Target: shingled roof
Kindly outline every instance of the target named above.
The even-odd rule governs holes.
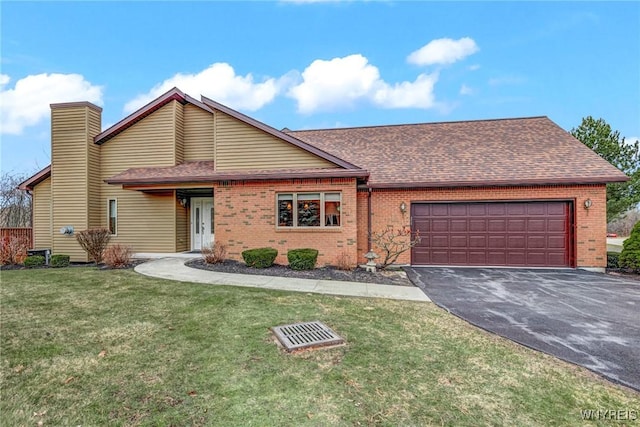
[[[285,132],[370,172],[369,185],[378,188],[510,185],[584,184],[626,181],[628,177],[546,117],[435,123],[293,131]]]
[[[107,184],[138,185],[194,183],[234,180],[260,180],[287,179],[304,177],[313,178],[367,177],[369,172],[358,169],[324,168],[302,169],[249,170],[235,171],[215,171],[213,161],[190,161],[175,166],[161,167],[153,167],[131,168],[105,180]]]

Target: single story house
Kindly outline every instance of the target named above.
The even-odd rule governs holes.
[[[20,187],[33,195],[33,223],[35,246],[70,255],[72,261],[87,262],[87,256],[76,241],[74,232],[94,227],[108,227],[113,235],[111,242],[130,245],[135,252],[172,252],[197,251],[217,240],[227,245],[228,257],[239,260],[244,249],[270,246],[279,250],[277,262],[286,264],[287,249],[306,247],[319,249],[319,265],[334,264],[338,256],[348,258],[353,264],[365,262],[363,256],[370,248],[369,233],[390,228],[410,227],[422,237],[419,244],[399,257],[398,263],[417,265],[557,267],[601,269],[606,266],[606,183],[625,181],[627,177],[546,117],[539,117],[296,131],[278,130],[208,98],[195,99],[174,88],[107,129],[101,130],[101,108],[87,102],[51,104],[51,165],[24,181]]]

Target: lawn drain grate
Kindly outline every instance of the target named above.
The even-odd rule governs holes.
[[[274,327],[273,326],[272,330],[279,341],[285,348],[289,352],[306,348],[337,345],[344,343],[344,339],[338,335],[326,325],[318,321],[299,323]]]

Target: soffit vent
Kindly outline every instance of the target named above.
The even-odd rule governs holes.
[[[299,323],[274,327],[273,326],[272,330],[279,341],[285,348],[288,352],[312,347],[331,346],[345,343],[344,339],[338,335],[326,325],[318,321]]]

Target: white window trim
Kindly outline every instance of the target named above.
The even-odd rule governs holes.
[[[115,201],[115,233],[111,234],[111,236],[117,236],[118,231],[119,227],[118,222],[118,202],[117,198],[108,198],[107,201],[106,215],[107,217],[107,228],[110,232],[110,221],[111,217],[110,212],[111,201]]]
[[[328,230],[337,230],[342,228],[343,221],[342,212],[342,191],[316,191],[288,192],[284,191],[275,193],[275,224],[277,229],[286,230],[290,230],[294,229],[299,230],[317,230],[321,229]],[[311,194],[320,194],[320,216],[322,219],[319,226],[302,226],[298,225],[298,213],[296,208],[299,195],[308,195]],[[338,226],[327,226],[325,219],[325,194],[338,194],[340,206]],[[279,195],[292,195],[292,212],[293,216],[292,220],[293,226],[283,226],[279,225]]]

